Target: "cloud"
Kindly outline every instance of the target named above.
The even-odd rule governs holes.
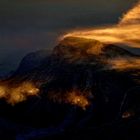
[[[91,39],[95,39],[100,41],[101,42],[105,43],[122,44],[128,46],[130,46],[136,48],[140,48],[140,19],[139,14],[140,16],[140,2],[138,2],[135,6],[126,13],[119,22],[120,23],[112,25],[95,27],[92,29],[88,29],[76,31],[69,33],[63,36],[66,37],[70,36],[81,37]]]

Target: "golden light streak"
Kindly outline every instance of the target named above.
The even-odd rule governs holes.
[[[115,69],[123,71],[121,70],[127,70],[136,69],[140,70],[140,58],[136,59],[138,58],[117,58],[115,59],[109,60],[108,63],[109,64],[111,69]]]
[[[140,22],[140,3],[139,1],[136,5],[125,14],[124,14],[122,19],[119,24],[121,25],[132,24],[139,24]]]
[[[113,25],[104,27],[99,27],[91,29],[92,28],[88,29],[71,32],[63,36],[62,39],[68,37],[72,36],[73,37],[78,37],[90,39],[99,40],[100,42],[107,43],[124,44],[132,47],[139,48],[140,48],[140,1],[135,7],[128,11],[129,12],[125,14],[122,19],[117,25]]]

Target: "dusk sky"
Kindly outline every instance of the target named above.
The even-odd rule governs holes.
[[[0,0],[0,72],[1,74],[15,69],[21,60],[27,53],[41,49],[50,49],[54,47],[56,43],[59,36],[71,29],[81,28],[88,27],[103,25],[117,23],[122,14],[126,12],[137,0]]]

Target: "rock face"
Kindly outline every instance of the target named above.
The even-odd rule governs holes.
[[[37,68],[41,63],[44,59],[46,59],[49,54],[50,53],[46,50],[42,50],[42,51],[33,52],[25,56],[22,60],[15,74],[23,74],[28,72],[34,69],[35,68]]]
[[[82,138],[83,134],[88,137],[88,131],[93,138],[98,139],[97,133],[103,134],[104,140],[109,134],[113,140],[114,138],[113,131],[117,135],[116,129],[121,126],[120,130],[120,136],[125,137],[129,129],[122,126],[125,125],[123,119],[125,119],[126,123],[132,127],[136,125],[135,123],[131,123],[131,121],[135,120],[135,122],[140,123],[138,120],[140,111],[139,108],[140,104],[137,100],[136,105],[134,100],[139,99],[139,93],[140,76],[139,69],[126,69],[121,70],[110,68],[110,61],[113,59],[129,59],[139,58],[126,50],[115,45],[108,44],[104,44],[98,41],[79,38],[68,37],[61,41],[53,50],[52,54],[48,55],[40,53],[35,53],[27,55],[22,61],[16,73],[11,77],[2,82],[8,83],[8,85],[12,85],[12,83],[16,83],[30,81],[39,87],[40,91],[39,96],[32,97],[27,100],[12,107],[1,100],[0,112],[4,118],[14,122],[20,124],[12,127],[15,134],[10,134],[14,137],[17,136],[17,139],[38,139],[45,138],[43,139],[65,138],[74,139],[75,133],[78,138]],[[24,125],[27,125],[37,129],[28,128],[30,132],[21,133],[25,129]],[[130,99],[134,91],[135,93],[132,99]],[[5,133],[10,130],[6,127]],[[95,138],[92,132],[94,131],[96,135]],[[21,128],[19,132],[15,128]],[[39,129],[44,127],[47,129]]]

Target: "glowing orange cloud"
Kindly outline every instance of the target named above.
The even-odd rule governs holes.
[[[140,59],[138,58],[133,58],[129,57],[131,58],[127,57],[129,58],[116,58],[108,61],[108,65],[109,64],[111,69],[115,69],[123,71],[122,70],[134,69],[136,69],[140,70]]]
[[[78,31],[71,32],[63,36],[62,38],[69,37],[69,36],[85,38],[99,40],[100,42],[107,43],[112,43],[123,44],[138,48],[140,48],[140,1],[135,7],[128,11],[128,13],[124,14],[124,15],[120,22],[116,25],[109,26],[103,27],[99,27],[91,29],[87,29]]]
[[[139,2],[135,5],[137,6],[135,6],[131,9],[125,14],[124,14],[122,19],[121,20],[119,24],[122,25],[130,24],[128,25],[133,24],[140,24],[140,2]]]

